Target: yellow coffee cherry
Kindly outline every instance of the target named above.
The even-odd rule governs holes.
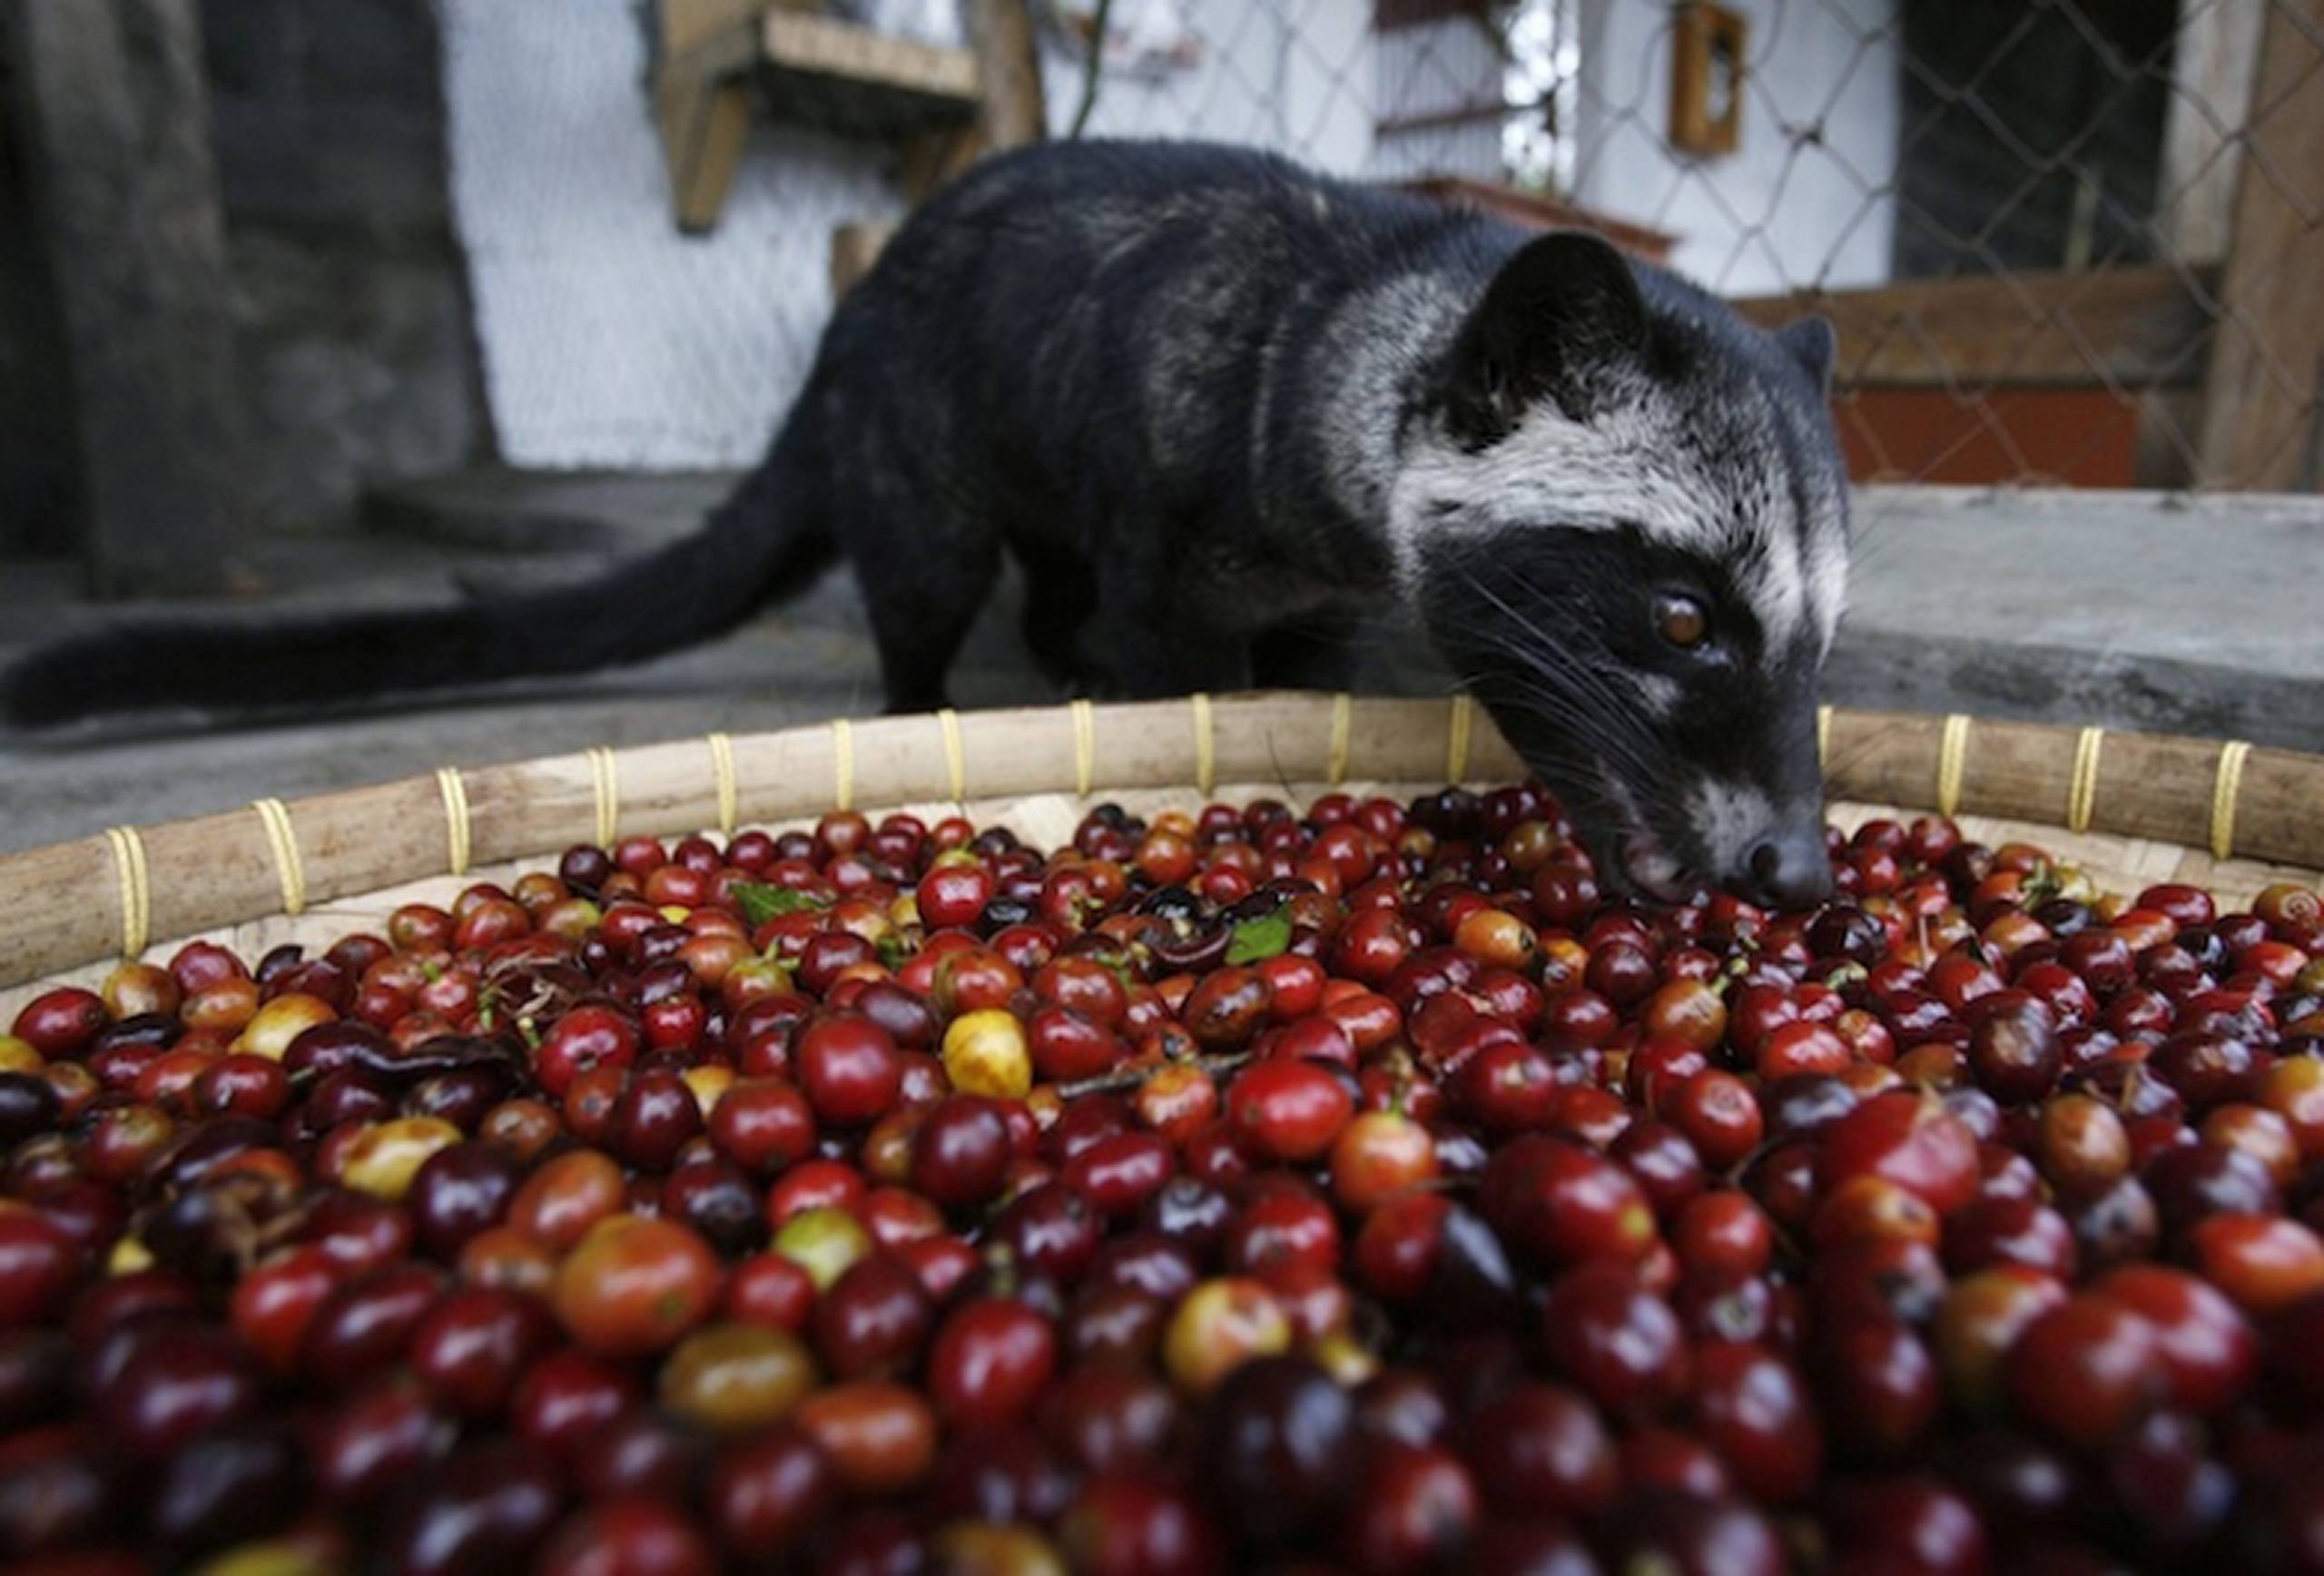
[[[760,1325],[727,1323],[708,1326],[686,1337],[670,1355],[660,1375],[660,1401],[665,1409],[716,1434],[735,1435],[762,1430],[782,1420],[821,1383],[817,1365],[805,1345],[788,1332]]]
[[[941,1528],[934,1541],[940,1568],[950,1576],[1067,1576],[1068,1567],[1054,1544],[1035,1529],[1014,1523],[957,1522]]]
[[[339,1014],[327,1003],[314,996],[300,992],[287,992],[261,1005],[232,1044],[231,1049],[280,1061],[291,1042],[310,1027],[335,1020]]]
[[[996,1098],[1023,1098],[1032,1088],[1032,1069],[1025,1030],[1011,1013],[1000,1009],[983,1009],[960,1015],[946,1028],[940,1059],[955,1091]]]
[[[196,1576],[340,1576],[351,1564],[339,1551],[313,1540],[302,1541],[290,1534],[280,1538],[241,1544],[217,1554],[197,1568]]]
[[[1311,1341],[1306,1352],[1343,1387],[1353,1388],[1378,1373],[1381,1365],[1376,1355],[1348,1330],[1335,1330]]]
[[[1215,1277],[1197,1285],[1180,1301],[1166,1330],[1163,1344],[1164,1365],[1180,1389],[1197,1395],[1208,1393],[1233,1369],[1254,1358],[1282,1354],[1291,1348],[1294,1333],[1289,1321],[1266,1285],[1252,1277]]]
[[[703,1063],[688,1069],[680,1075],[693,1094],[701,1114],[707,1118],[734,1082],[734,1069],[720,1063]]]
[[[342,1155],[340,1180],[345,1186],[390,1202],[401,1201],[419,1167],[433,1155],[462,1141],[461,1130],[448,1121],[432,1117],[404,1117],[379,1122],[356,1136]]]
[[[829,1289],[845,1271],[873,1250],[874,1244],[867,1229],[848,1212],[833,1207],[804,1210],[789,1219],[774,1233],[773,1251],[805,1268],[819,1293]]]

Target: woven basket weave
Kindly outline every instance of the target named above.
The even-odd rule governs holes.
[[[445,901],[462,886],[582,842],[808,822],[831,807],[968,813],[1048,847],[1065,842],[1088,803],[1103,796],[1141,812],[1215,796],[1235,802],[1265,793],[1299,803],[1334,787],[1405,793],[1454,781],[1487,783],[1515,779],[1523,768],[1482,712],[1466,702],[1269,694],[882,718],[556,757],[425,777],[105,834],[0,857],[0,1014],[54,980],[94,980],[113,960],[209,935],[251,955],[285,941],[320,941],[379,924],[402,901]],[[2032,840],[2087,871],[2102,888],[2132,891],[2159,880],[2187,880],[2238,902],[2273,880],[2313,884],[2324,864],[2324,756],[2211,741],[1827,707],[1819,726],[1835,820],[1848,826],[1874,814],[1946,810],[1980,841]]]

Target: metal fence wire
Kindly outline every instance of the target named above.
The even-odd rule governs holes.
[[[1177,126],[1277,147],[1315,163],[1484,203],[1537,222],[1596,224],[1774,323],[1805,309],[1827,312],[1843,331],[1836,415],[1856,473],[1863,479],[2310,489],[2318,484],[2319,367],[2324,363],[2324,5],[2309,0],[1113,0],[1149,41],[1179,28],[1185,47],[1146,54],[1134,87],[1101,80],[1095,129],[1167,134]]]
[[[2324,0],[1030,0],[1049,135],[1206,137],[1269,147],[1324,170],[1492,207],[1530,224],[1586,224],[1701,281],[1768,323],[1820,310],[1842,330],[1835,416],[1861,479],[2289,489],[2318,486],[2319,366],[2324,366]],[[454,173],[498,422],[512,459],[542,463],[738,464],[753,452],[798,384],[830,304],[826,271],[833,225],[899,210],[896,151],[832,132],[762,125],[715,233],[689,240],[637,211],[668,202],[649,117],[637,115],[645,64],[631,0],[557,0],[554,28],[538,3],[436,0],[447,17]],[[736,0],[811,9],[935,43],[966,37],[963,0]]]

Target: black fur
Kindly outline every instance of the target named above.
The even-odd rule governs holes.
[[[1710,870],[1714,861],[1679,794],[1704,777],[1754,785],[1797,818],[1788,835],[1811,838],[1820,857],[1820,778],[1814,724],[1818,660],[1810,648],[1771,648],[1718,562],[1658,546],[1632,531],[1539,531],[1443,557],[1422,595],[1441,648],[1523,758],[1546,764],[1570,810],[1593,829],[1621,825],[1634,813],[1672,845],[1691,870]],[[1683,590],[1711,608],[1719,636],[1699,652],[1678,649],[1657,637],[1646,611],[1653,594]],[[1668,679],[1681,700],[1668,717],[1649,714],[1617,677],[1640,673]],[[1633,803],[1620,803],[1596,768],[1601,761]],[[1586,756],[1572,749],[1577,738],[1590,741]]]
[[[625,662],[706,637],[793,587],[834,547],[850,560],[868,596],[892,708],[940,704],[946,668],[1009,550],[1028,570],[1031,648],[1059,681],[1135,696],[1263,681],[1339,682],[1352,619],[1386,597],[1391,566],[1384,543],[1333,500],[1315,414],[1331,410],[1335,369],[1315,355],[1313,335],[1345,294],[1403,269],[1467,281],[1472,300],[1523,236],[1510,226],[1408,197],[1317,178],[1271,156],[1196,143],[1051,145],[986,163],[922,208],[833,317],[810,381],[765,463],[694,539],[568,590],[426,611],[259,621],[237,616],[127,624],[36,651],[0,678],[0,710],[20,725],[151,707],[292,707]]]
[[[1029,646],[1058,683],[1133,697],[1263,684],[1344,686],[1359,624],[1387,602],[1408,601],[1530,757],[1586,801],[1586,755],[1617,767],[1630,798],[1673,763],[1734,774],[1788,807],[1812,799],[1812,687],[1821,647],[1738,654],[1728,669],[1688,668],[1683,705],[1654,728],[1616,716],[1609,675],[1654,672],[1670,655],[1640,647],[1639,599],[1650,583],[1741,571],[1792,523],[1709,518],[1686,553],[1614,529],[1540,530],[1558,511],[1481,529],[1451,501],[1422,574],[1391,510],[1415,433],[1486,463],[1542,400],[1576,423],[1649,399],[1667,420],[1670,467],[1734,474],[1738,446],[1789,477],[1794,514],[1838,467],[1821,399],[1834,350],[1827,328],[1761,334],[1695,288],[1576,233],[1538,237],[1493,218],[1311,174],[1270,155],[1195,143],[1064,143],[989,160],[925,204],[832,316],[809,380],[762,466],[694,537],[579,586],[437,610],[257,623],[227,619],[129,625],[36,651],[0,679],[0,708],[20,724],[139,707],[294,707],[624,662],[704,638],[802,584],[834,551],[850,562],[866,597],[892,710],[940,705],[949,665],[1009,555],[1027,575]],[[1764,479],[1736,492],[1740,516],[1780,512]]]

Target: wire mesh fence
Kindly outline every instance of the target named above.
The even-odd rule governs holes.
[[[1856,475],[1872,480],[2313,489],[2319,467],[2319,367],[2324,366],[2324,0],[705,0],[748,9],[816,10],[888,34],[957,47],[998,3],[1019,6],[1037,34],[1041,121],[1050,135],[1202,137],[1268,147],[1328,171],[1490,207],[1527,224],[1584,224],[1691,276],[1768,323],[1819,310],[1842,330],[1835,416]],[[448,15],[453,161],[502,439],[515,459],[551,463],[735,464],[757,447],[802,377],[830,302],[826,267],[833,226],[897,212],[900,149],[794,124],[765,102],[724,222],[706,237],[678,238],[660,212],[660,154],[633,88],[647,73],[637,15],[676,0],[583,0],[557,9],[554,47],[542,46],[543,9],[496,0],[437,0]],[[586,324],[568,320],[570,301],[598,303]]]
[[[1437,0],[1213,5],[1202,0],[1115,0],[1176,18],[1202,55],[1230,63],[1131,108],[1100,104],[1094,126],[1167,134],[1171,110],[1187,131],[1269,143],[1323,164],[1492,205],[1538,222],[1587,223],[1677,267],[1771,323],[1805,309],[1826,311],[1843,330],[1837,418],[1856,474],[1879,479],[2310,488],[2318,482],[2319,354],[2324,345],[2324,6],[2302,0]],[[1273,54],[1273,76],[1249,68],[1255,34]]]

